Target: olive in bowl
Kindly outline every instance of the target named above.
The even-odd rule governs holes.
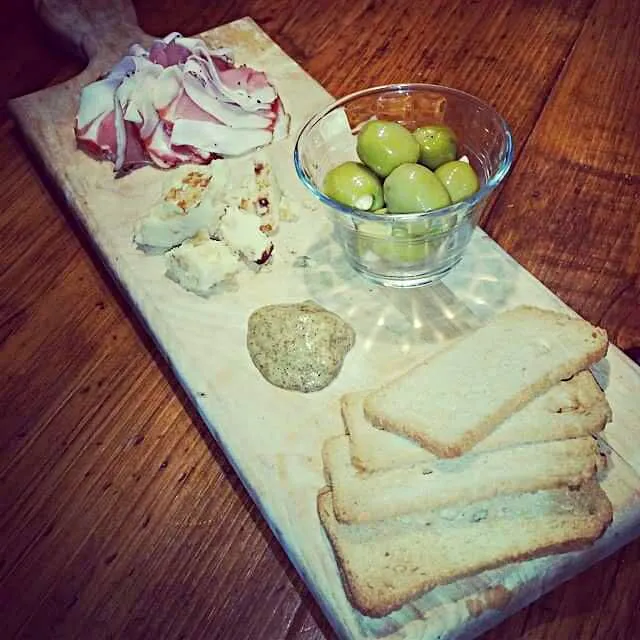
[[[401,287],[421,286],[439,280],[461,260],[471,238],[483,205],[490,194],[505,178],[513,162],[513,147],[510,129],[498,112],[479,99],[456,89],[429,84],[399,84],[370,88],[344,97],[309,119],[299,133],[294,149],[294,164],[297,175],[305,187],[324,204],[346,257],[352,267],[368,278],[383,285]],[[382,207],[376,182],[363,183],[370,190],[362,200],[362,193],[349,194],[349,179],[342,182],[339,195],[332,181],[346,163],[355,163],[377,177],[382,188]],[[382,144],[371,144],[367,132],[377,133]]]
[[[391,121],[379,120],[373,120],[366,123],[358,133],[356,148],[358,156],[363,163],[381,177],[386,178],[394,169],[405,163],[416,163],[420,155],[420,146],[412,133],[399,123]]]

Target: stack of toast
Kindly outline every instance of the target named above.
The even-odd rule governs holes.
[[[377,389],[355,391],[342,396],[341,407],[345,433],[327,440],[322,450],[327,485],[318,494],[318,514],[333,548],[346,593],[355,608],[372,617],[382,617],[436,586],[512,562],[582,548],[600,537],[612,520],[612,506],[598,479],[607,462],[595,437],[611,419],[611,408],[589,368],[606,355],[608,344],[606,332],[581,319],[525,305],[500,314],[483,327],[456,340],[434,356]]]

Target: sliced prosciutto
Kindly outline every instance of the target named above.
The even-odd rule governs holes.
[[[289,119],[275,88],[264,73],[245,66],[235,66],[230,49],[209,50],[202,40],[173,33],[160,40],[156,40],[148,50],[137,44],[130,47],[129,52],[108,74],[83,88],[75,124],[75,133],[78,147],[93,157],[113,162],[116,175],[121,176],[138,167],[150,165],[165,169],[184,163],[207,164],[216,158],[242,155],[288,135]]]

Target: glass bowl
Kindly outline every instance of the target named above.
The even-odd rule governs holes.
[[[492,107],[472,95],[448,87],[425,84],[393,84],[366,89],[343,97],[309,119],[299,133],[294,150],[294,164],[297,175],[308,190],[323,203],[334,224],[337,237],[350,264],[363,275],[382,285],[401,287],[421,286],[439,280],[461,260],[486,199],[505,177],[513,161],[512,135],[506,122]],[[470,198],[440,209],[407,213],[375,213],[346,206],[326,196],[322,191],[324,176],[332,168],[345,161],[358,159],[356,151],[356,136],[361,127],[371,119],[392,120],[403,124],[411,130],[424,125],[444,124],[453,129],[458,139],[458,157],[466,156],[480,178],[481,188]]]

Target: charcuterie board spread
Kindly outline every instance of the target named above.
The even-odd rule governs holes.
[[[123,21],[103,19],[104,44],[86,51],[92,60],[84,73],[66,83],[10,102],[11,111],[113,276],[120,285],[289,556],[338,633],[345,638],[458,638],[475,636],[640,534],[640,370],[608,340],[606,332],[583,321],[477,228],[462,262],[437,285],[408,289],[386,288],[369,282],[349,266],[320,203],[299,184],[292,161],[295,136],[307,119],[334,99],[247,17],[192,38],[171,34],[155,44],[126,14]],[[152,106],[129,80],[154,83]],[[117,95],[142,109],[99,108]],[[59,31],[70,30],[58,19]]]

